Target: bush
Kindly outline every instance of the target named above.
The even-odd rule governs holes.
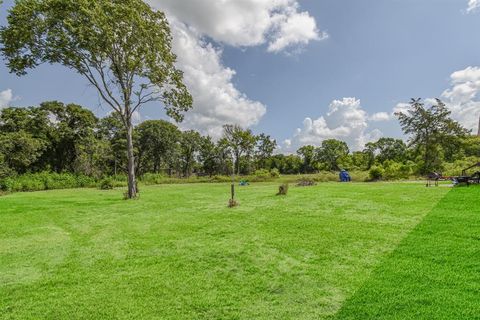
[[[96,183],[95,179],[87,176],[70,174],[66,173],[65,174],[42,172],[43,173],[27,174],[8,178],[0,180],[0,189],[4,191],[10,192],[33,191],[76,188],[90,187],[94,187]]]
[[[112,178],[108,177],[103,179],[102,179],[99,184],[99,189],[104,190],[111,190],[115,188],[115,184]]]
[[[276,168],[272,169],[270,172],[270,176],[273,178],[278,178],[280,177],[280,173],[278,169]]]
[[[297,186],[304,187],[311,186],[315,186],[317,184],[314,179],[306,177],[299,179],[297,185]]]
[[[268,181],[271,177],[271,175],[269,171],[265,169],[259,169],[261,170],[256,170],[254,174],[253,180],[258,182],[261,181]]]
[[[381,180],[383,178],[385,171],[381,166],[372,166],[372,167],[369,172],[369,176],[370,180],[375,181]]]

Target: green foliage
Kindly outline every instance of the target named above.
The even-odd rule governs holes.
[[[270,170],[270,176],[273,178],[279,178],[280,176],[280,171],[276,168],[272,168],[274,169]]]
[[[45,144],[42,140],[35,138],[30,134],[22,130],[15,132],[0,133],[0,154],[2,154],[2,162],[5,167],[19,173],[24,173],[38,160],[45,148]]]
[[[253,155],[256,144],[258,138],[249,129],[245,130],[237,125],[224,125],[224,135],[220,143],[224,145],[227,150],[234,156],[235,162],[236,173],[240,175],[240,161],[242,156],[245,155],[249,158]]]
[[[182,174],[185,177],[190,177],[192,173],[194,165],[196,161],[196,156],[201,146],[202,141],[202,137],[198,132],[191,130],[182,132],[181,136],[180,145],[180,152],[179,157]]]
[[[172,52],[172,38],[168,22],[164,13],[153,9],[142,0],[17,0],[7,16],[8,25],[0,29],[1,50],[11,72],[24,76],[27,71],[45,63],[60,64],[82,75],[98,92],[103,101],[119,115],[126,133],[127,165],[129,188],[129,198],[136,197],[135,182],[135,161],[132,118],[136,111],[146,103],[157,101],[165,108],[167,115],[177,121],[183,120],[183,114],[192,107],[192,98],[183,82],[183,73],[175,67],[176,57]]]
[[[370,180],[374,181],[381,180],[383,177],[385,173],[385,171],[382,166],[378,165],[375,165],[374,167],[373,165],[369,171],[369,176]]]
[[[262,169],[255,171],[254,175],[256,179],[254,180],[259,181],[266,181],[270,179],[271,177],[271,175],[269,171],[265,169]]]
[[[466,136],[467,131],[456,122],[449,117],[451,113],[442,101],[438,99],[432,106],[428,107],[419,99],[411,99],[410,109],[406,112],[402,112],[396,113],[405,134],[410,136],[409,145],[414,148],[416,155],[422,157],[422,164],[419,168],[419,173],[426,174],[435,171],[441,170],[442,161],[444,156],[443,147],[453,145]]]
[[[404,162],[407,158],[407,145],[402,141],[404,140],[389,138],[380,138],[378,141],[374,142],[367,143],[364,152],[368,154],[372,154],[375,155],[375,160],[382,164],[386,161]]]
[[[392,160],[388,160],[383,163],[383,167],[384,171],[381,177],[387,180],[394,180],[407,179],[411,177],[414,173],[414,165],[412,162],[404,163],[399,163]]]
[[[265,167],[267,159],[268,159],[272,156],[274,151],[277,147],[277,142],[268,135],[261,133],[261,134],[257,136],[257,145],[255,153],[259,167]]]
[[[5,178],[0,180],[0,189],[7,192],[32,191],[36,191],[60,189],[80,188],[89,187],[96,187],[96,179],[82,175],[77,175],[66,173],[61,174],[55,173],[41,172],[43,173],[27,174],[19,176]]]
[[[99,184],[99,189],[104,190],[111,190],[115,188],[115,184],[112,178],[111,177],[107,177],[103,179],[102,179]]]
[[[177,160],[176,162],[179,152],[179,146],[182,135],[181,131],[172,123],[162,120],[149,120],[140,124],[136,129],[138,139],[137,143],[138,147],[139,167],[141,173],[150,172],[159,173],[162,167],[166,168],[171,171],[176,170]]]
[[[298,156],[302,159],[303,162],[300,168],[300,172],[306,174],[315,172],[316,168],[316,164],[315,153],[316,149],[315,147],[311,145],[300,147],[297,151]]]
[[[326,170],[337,171],[341,169],[339,164],[340,160],[344,159],[349,153],[349,148],[345,142],[334,139],[323,140],[321,147],[317,151],[317,158],[320,163],[321,161],[322,167]]]
[[[452,163],[449,163],[445,164],[444,171],[442,172],[444,176],[457,176],[461,175],[463,170],[479,162],[480,162],[480,157],[470,157],[459,160],[458,160]],[[468,174],[472,174],[474,170],[475,171],[476,171],[480,170],[480,168],[474,168],[469,172],[466,173]]]

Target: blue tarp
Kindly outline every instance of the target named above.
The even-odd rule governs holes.
[[[340,181],[343,182],[349,182],[351,181],[351,177],[347,171],[346,170],[342,170],[339,175]]]

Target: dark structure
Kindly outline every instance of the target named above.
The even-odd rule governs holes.
[[[433,172],[427,176],[427,182],[426,187],[431,187],[432,185],[432,183],[436,186],[438,187],[439,183],[439,181],[442,177],[442,174],[435,172]]]
[[[455,185],[465,184],[468,186],[473,183],[478,184],[480,184],[480,171],[475,171],[472,175],[468,175],[468,171],[472,169],[477,167],[480,168],[480,162],[479,162],[463,170],[461,176],[455,177],[451,180],[453,181]]]

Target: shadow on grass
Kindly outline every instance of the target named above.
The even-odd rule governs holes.
[[[457,188],[448,193],[414,230],[403,240],[397,248],[372,274],[362,287],[349,299],[344,304],[340,311],[336,314],[335,319],[480,319],[480,204],[480,187]]]

